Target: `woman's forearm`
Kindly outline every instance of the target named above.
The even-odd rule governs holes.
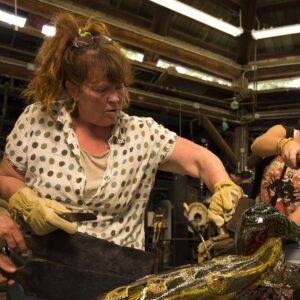
[[[21,188],[26,186],[24,182],[24,181],[21,180],[16,178],[3,175],[1,176],[0,177],[0,198],[6,200],[8,200],[15,192]]]
[[[219,158],[214,154],[212,152],[204,150],[206,152],[205,158],[202,162],[202,168],[206,170],[206,172],[202,171],[202,176],[201,176],[207,187],[212,191],[215,184],[223,180],[229,180],[230,178],[223,164]]]
[[[285,138],[286,134],[286,129],[281,125],[276,125],[272,127],[267,131],[267,132],[260,136],[255,139],[251,146],[251,149],[254,154],[261,157],[270,156],[278,154],[278,142],[283,138]]]
[[[282,137],[277,137],[265,135],[263,135],[255,139],[251,146],[251,149],[252,151],[255,155],[264,157],[265,156],[270,156],[278,154],[278,145],[277,147],[278,142],[281,138]]]
[[[25,178],[24,174],[22,174],[14,169],[10,163],[6,155],[4,154],[1,164],[0,169],[0,198],[7,200],[18,190],[21,188],[26,186],[25,183]]]

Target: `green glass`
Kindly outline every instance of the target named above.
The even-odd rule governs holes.
[[[262,204],[253,207],[245,211],[237,226],[235,237],[236,254],[249,255],[253,253],[271,237],[279,237],[285,240],[300,242],[300,227],[288,218],[274,207],[266,204]]]

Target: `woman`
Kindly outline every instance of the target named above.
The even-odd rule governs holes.
[[[262,135],[255,139],[251,147],[251,149],[256,156],[266,157],[275,155],[275,157],[265,169],[262,178],[259,197],[257,198],[257,202],[270,203],[274,205],[296,223],[300,225],[300,172],[297,168],[297,155],[300,154],[300,130],[294,129],[280,125],[275,125],[269,129]]]
[[[56,17],[56,36],[45,40],[37,56],[37,70],[25,94],[34,101],[21,115],[8,139],[1,169],[0,186],[0,197],[9,201],[9,210],[11,214],[22,214],[25,220],[36,234],[44,235],[59,228],[71,234],[77,231],[86,233],[121,245],[144,249],[144,234],[143,223],[145,209],[157,170],[186,174],[203,179],[207,186],[214,192],[210,209],[210,217],[219,227],[230,219],[242,191],[229,178],[220,160],[207,149],[176,135],[150,118],[143,118],[127,115],[122,111],[128,104],[128,87],[132,80],[132,72],[128,61],[123,55],[118,44],[112,40],[105,26],[101,23],[82,20],[63,12]],[[17,226],[8,215],[0,214],[0,223],[7,226],[0,234],[2,242],[13,248],[17,246],[26,251],[26,244]],[[67,211],[90,211],[98,215],[95,222],[72,224],[59,217],[60,213]],[[15,271],[15,267],[5,257],[0,257],[0,267],[9,272]],[[65,99],[61,96],[64,91],[68,95]]]
[[[300,130],[280,125],[275,125],[269,129],[263,134],[254,140],[251,149],[256,156],[267,157],[274,157],[264,169],[260,186],[260,192],[256,200],[257,203],[269,203],[286,215],[297,224],[300,225],[300,172],[297,165],[297,155],[300,154]],[[299,299],[300,295],[300,290],[295,290],[292,296],[291,291],[286,291],[269,289],[257,290],[257,296],[261,299],[287,299]],[[285,257],[287,261],[300,263],[300,253],[298,244],[294,243],[289,243],[284,246]]]

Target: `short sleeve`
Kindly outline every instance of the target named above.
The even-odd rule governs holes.
[[[294,138],[295,136],[295,129],[293,127],[285,126],[283,124],[284,129],[285,127],[286,133],[286,138]]]
[[[151,134],[150,138],[153,143],[152,153],[149,154],[155,156],[157,160],[156,163],[159,165],[169,160],[173,152],[177,135],[175,132],[171,131],[163,126],[164,125],[159,124],[152,119],[151,118],[147,118],[146,122],[149,127],[152,134]]]
[[[6,142],[5,153],[7,157],[10,164],[18,171],[22,173],[25,173],[27,169],[27,155],[28,147],[27,143],[28,139],[28,129],[29,125],[28,122],[29,106],[20,116],[16,122],[11,132],[8,136]]]

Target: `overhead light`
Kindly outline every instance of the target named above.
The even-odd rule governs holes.
[[[284,26],[272,28],[260,30],[252,30],[252,35],[255,40],[260,39],[268,38],[273,37],[280,36],[293,34],[300,33],[300,24],[296,24],[292,25]]]
[[[181,14],[212,27],[236,37],[243,33],[243,28],[234,26],[230,24],[208,14],[195,8],[176,0],[149,0],[162,6]]]
[[[13,14],[5,12],[1,10],[0,11],[0,21],[7,23],[11,25],[15,25],[19,27],[24,27],[25,24],[27,19],[22,17],[17,16]]]
[[[56,32],[56,28],[53,26],[47,25],[43,25],[42,29],[42,33],[47,36],[54,36]]]

